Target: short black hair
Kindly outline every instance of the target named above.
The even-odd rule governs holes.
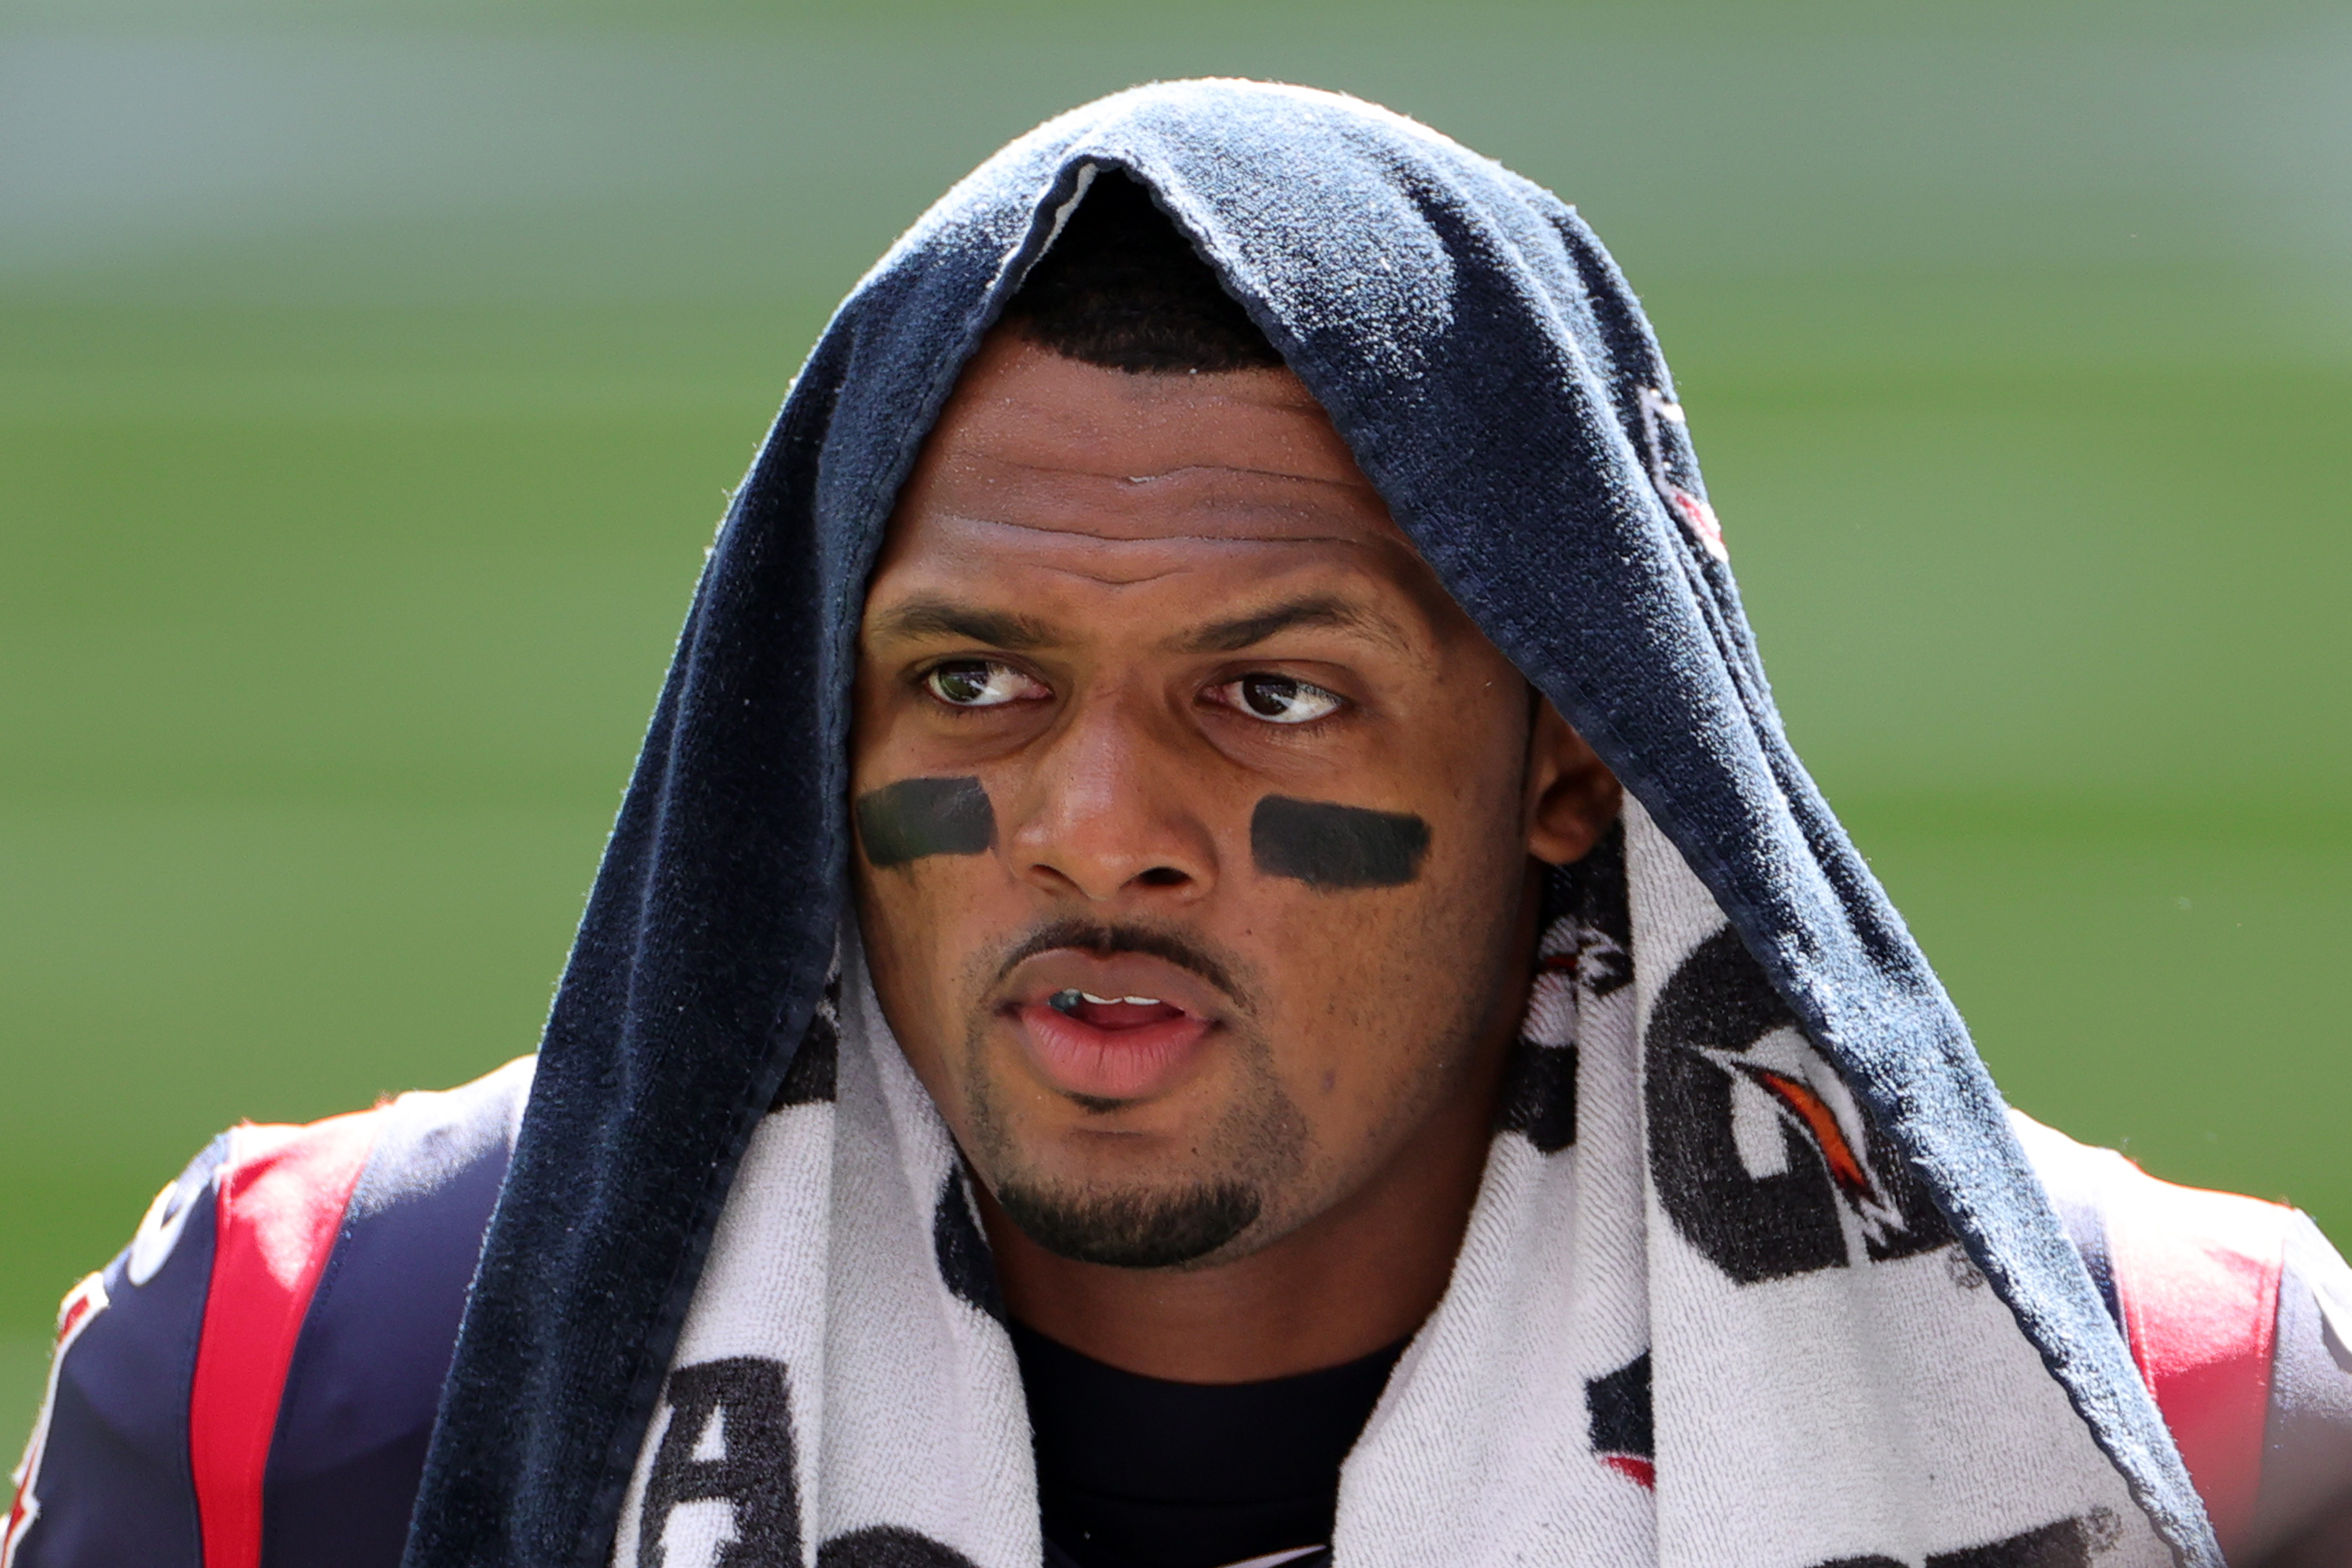
[[[1026,338],[1060,354],[1099,366],[1134,373],[1218,372],[1283,366],[1281,355],[1141,184],[1120,172],[1107,170],[1096,177],[1045,256],[1034,265],[1006,310],[1005,320]]]

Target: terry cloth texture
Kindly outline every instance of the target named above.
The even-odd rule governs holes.
[[[2016,1322],[1783,1005],[1675,848],[1633,805],[1622,834],[1563,879],[1515,1066],[1514,1113],[1497,1137],[1448,1293],[1407,1351],[1341,1473],[1333,1558],[1353,1568],[1557,1563],[1601,1568],[2019,1563],[2151,1568],[2170,1559]],[[614,1568],[795,1563],[909,1563],[1032,1568],[1042,1557],[1037,1489],[1020,1373],[950,1135],[890,1037],[845,937],[835,1098],[791,1100],[763,1121],[733,1185],[622,1517]]]
[[[845,300],[803,368],[715,542],[547,1026],[540,1072],[468,1307],[422,1490],[409,1568],[497,1568],[604,1562],[737,1169],[789,1073],[825,980],[845,902],[847,698],[862,592],[898,488],[961,367],[1092,173],[1116,167],[1147,186],[1319,400],[1390,508],[1464,609],[1596,748],[1729,921],[1727,932],[1884,1142],[1882,1172],[1909,1171],[2153,1526],[2187,1563],[2216,1564],[2214,1541],[2178,1456],[2091,1279],[2040,1190],[1946,994],[1789,747],[1745,623],[1671,380],[1634,296],[1583,222],[1551,195],[1422,126],[1358,100],[1297,88],[1210,80],[1139,88],[1069,113],[1009,145],[927,212]],[[956,1444],[1015,1414],[995,1375],[1010,1366],[977,1328],[935,1331],[975,1368],[967,1423],[925,1443]],[[993,1558],[1034,1528],[978,1449],[960,1474],[988,1482],[960,1537]],[[900,1414],[827,1410],[825,1443],[862,1423],[902,1423]],[[1832,1466],[1804,1483],[1826,1495],[1853,1483]]]

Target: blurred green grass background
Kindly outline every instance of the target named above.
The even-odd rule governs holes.
[[[2107,5],[439,5],[21,2],[0,20],[0,1427],[30,1410],[55,1300],[125,1240],[149,1195],[215,1131],[238,1119],[303,1120],[474,1075],[530,1048],[710,529],[825,310],[896,232],[964,169],[1040,117],[1132,80],[1211,72],[1279,77],[1360,92],[1429,121],[1577,201],[1642,288],[1669,351],[1792,732],[1952,988],[2013,1100],[2169,1178],[2290,1198],[2352,1237],[2343,954],[2352,936],[2352,22],[2337,6]]]

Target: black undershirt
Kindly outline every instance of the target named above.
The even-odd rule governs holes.
[[[1329,1542],[1340,1464],[1365,1424],[1402,1351],[1402,1343],[1344,1365],[1290,1377],[1243,1384],[1193,1384],[1141,1376],[1101,1363],[1015,1322],[1011,1326],[1034,1435],[1044,1534],[1081,1568],[1216,1568],[1265,1554]]]

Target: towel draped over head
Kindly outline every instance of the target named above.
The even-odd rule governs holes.
[[[1198,80],[1130,89],[1052,121],[1003,150],[939,201],[861,281],[819,340],[726,518],[698,592],[548,1024],[537,1080],[471,1299],[419,1500],[409,1568],[604,1563],[623,1530],[633,1563],[662,1453],[725,1469],[672,1428],[730,1405],[716,1367],[773,1363],[787,1397],[775,1442],[798,1489],[732,1518],[782,1561],[918,1562],[916,1541],[992,1568],[1037,1561],[1024,1447],[992,1426],[1008,1371],[976,1231],[940,1239],[962,1206],[950,1150],[869,1004],[845,924],[847,702],[864,588],[898,487],[965,362],[1093,177],[1114,168],[1146,186],[1319,401],[1419,552],[1484,632],[1591,743],[1628,791],[1625,832],[1556,886],[1546,953],[1513,1092],[1454,1287],[1401,1368],[1344,1478],[1336,1549],[1343,1563],[1435,1561],[1412,1498],[1465,1563],[1890,1563],[2087,1561],[2219,1564],[2209,1526],[2154,1405],[2030,1171],[1949,1000],[1790,748],[1757,658],[1672,383],[1635,297],[1576,213],[1542,189],[1407,119],[1349,98],[1289,86]],[[910,1208],[924,1234],[904,1292],[846,1311],[838,1257],[863,1203]],[[856,1373],[886,1321],[955,1311],[935,1338],[970,1393],[942,1415],[911,1384]],[[958,1474],[929,1474],[873,1435],[955,1420]],[[782,1283],[731,1285],[746,1226],[802,1247]],[[1561,1500],[1622,1482],[1618,1523],[1584,1541]],[[1544,1293],[1577,1258],[1613,1276],[1575,1315]],[[1471,1397],[1512,1384],[1583,1394],[1537,1410]],[[1568,1112],[1528,1076],[1574,1046]],[[960,1519],[916,1511],[926,1493],[972,1499]],[[1786,1412],[1811,1412],[1805,1436],[1769,1431]],[[866,1166],[895,1147],[893,1190]]]

